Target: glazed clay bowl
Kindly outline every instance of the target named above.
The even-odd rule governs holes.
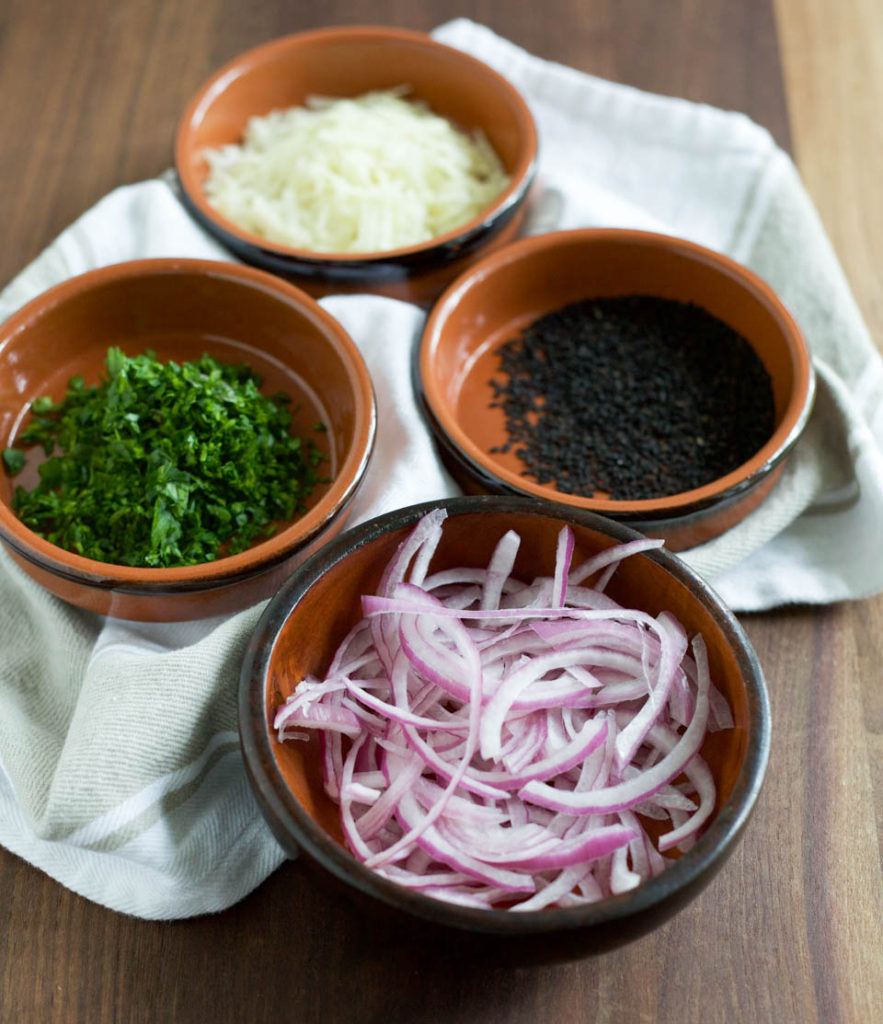
[[[447,512],[441,543],[428,571],[464,566],[485,567],[500,537],[512,528],[523,538],[513,575],[528,580],[553,571],[558,534],[564,523],[573,527],[576,547],[573,564],[607,547],[640,536],[626,526],[589,512],[523,497],[469,496],[430,502],[388,513],[345,532],[298,568],[265,609],[244,659],[240,688],[240,735],[248,775],[267,821],[285,850],[327,881],[349,902],[392,921],[398,936],[493,957],[536,962],[569,958],[608,949],[641,935],[661,924],[700,892],[731,853],[749,817],[763,780],[769,747],[769,709],[761,670],[744,631],[713,591],[664,547],[624,561],[615,572],[608,593],[622,604],[656,614],[666,608],[681,620],[689,636],[701,632],[708,646],[712,678],[732,709],[735,728],[708,734],[701,752],[717,781],[717,802],[711,819],[697,843],[660,874],[627,893],[586,906],[518,912],[461,907],[397,885],[362,865],[345,849],[336,805],[326,796],[322,781],[318,740],[278,742],[272,724],[276,711],[307,674],[324,674],[340,641],[362,615],[360,595],[375,593],[383,569],[415,524],[430,510],[443,506]]]
[[[808,420],[814,396],[814,374],[806,344],[794,320],[770,288],[752,272],[724,256],[687,241],[665,235],[617,229],[589,229],[552,233],[520,240],[485,258],[455,281],[432,309],[414,358],[414,380],[420,403],[446,465],[466,493],[527,494],[575,508],[588,509],[627,523],[650,536],[663,537],[671,550],[686,550],[724,533],[759,505],[772,490]],[[767,442],[739,467],[703,486],[675,494],[638,500],[618,500],[609,496],[569,494],[524,474],[524,466],[513,450],[496,452],[508,439],[503,409],[492,405],[495,396],[490,380],[500,376],[497,348],[543,315],[583,299],[646,295],[697,305],[746,337],[771,378],[774,407],[774,429]]]
[[[272,41],[242,54],[217,71],[192,98],[179,123],[175,143],[174,160],[185,204],[199,223],[242,260],[284,276],[314,295],[345,292],[373,292],[428,305],[458,273],[483,253],[515,237],[525,212],[525,200],[536,170],[537,138],[534,122],[523,99],[505,79],[483,63],[424,34],[399,28],[349,26],[307,31]],[[342,98],[405,85],[410,88],[409,97],[427,102],[434,111],[469,133],[480,129],[496,151],[511,181],[506,189],[491,205],[463,226],[418,245],[381,252],[350,254],[319,254],[271,242],[242,229],[218,213],[206,199],[203,186],[209,171],[204,151],[240,141],[249,118],[301,105],[312,95]]]
[[[352,500],[366,472],[374,438],[376,414],[371,381],[361,355],[345,331],[306,294],[262,271],[227,263],[157,258],[113,265],[72,278],[40,295],[0,326],[0,448],[12,447],[30,418],[29,404],[43,395],[62,400],[68,380],[79,373],[88,385],[97,385],[109,346],[118,346],[130,357],[152,349],[160,360],[189,361],[206,353],[225,363],[246,363],[262,377],[264,394],[284,392],[292,397],[294,433],[315,438],[325,457],[330,481],[315,488],[306,502],[306,511],[246,551],[210,562],[177,568],[143,568],[106,564],[63,550],[25,527],[10,506],[14,487],[25,480],[0,471],[0,539],[18,566],[54,594],[82,608],[120,618],[149,621],[171,621],[201,618],[238,610],[270,596],[299,560],[342,528]],[[318,421],[328,430],[315,432]]]

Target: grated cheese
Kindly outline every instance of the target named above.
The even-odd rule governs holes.
[[[371,92],[353,99],[309,98],[306,105],[250,119],[241,145],[230,145],[205,152],[210,168],[205,188],[208,201],[229,221],[272,242],[317,252],[353,253],[383,251],[419,244],[463,225],[487,207],[505,190],[509,180],[496,153],[482,135],[468,136],[423,103],[406,99],[403,88]]]

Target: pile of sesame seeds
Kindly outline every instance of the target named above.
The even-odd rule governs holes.
[[[504,411],[508,441],[495,451],[514,451],[524,467],[523,474],[566,494],[636,500],[664,497],[700,487],[738,468],[762,447],[774,430],[774,404],[770,377],[750,344],[727,324],[696,305],[649,296],[633,296],[584,300],[548,313],[499,348],[499,373],[491,380],[495,404]]]

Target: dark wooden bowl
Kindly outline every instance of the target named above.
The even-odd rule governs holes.
[[[689,634],[701,632],[707,643],[714,682],[730,703],[735,729],[709,734],[702,751],[718,783],[716,812],[698,842],[660,875],[628,893],[590,906],[523,913],[458,907],[400,887],[361,865],[344,847],[336,808],[322,789],[317,742],[278,743],[271,723],[277,708],[306,673],[323,674],[342,637],[361,616],[360,596],[375,591],[382,569],[408,531],[429,510],[443,505],[449,514],[432,570],[455,565],[484,566],[502,533],[513,528],[523,537],[514,574],[529,579],[553,569],[558,530],[569,522],[576,536],[575,563],[594,552],[639,536],[629,528],[581,509],[565,509],[525,497],[478,496],[435,501],[386,514],[341,535],[300,567],[267,607],[248,648],[240,683],[240,734],[247,771],[264,815],[283,847],[293,856],[299,853],[341,885],[348,897],[379,911],[425,922],[426,936],[445,944],[480,944],[484,954],[527,961],[552,960],[599,952],[644,934],[670,917],[705,886],[735,846],[759,792],[767,763],[770,735],[769,707],[762,674],[748,639],[734,617],[711,590],[676,557],[661,549],[629,559],[619,567],[609,592],[621,603],[655,614],[667,608],[679,618]]]

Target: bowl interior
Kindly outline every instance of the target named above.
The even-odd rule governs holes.
[[[518,491],[610,513],[672,508],[728,487],[762,467],[789,439],[805,407],[810,387],[810,364],[795,324],[767,286],[729,260],[682,240],[647,233],[598,229],[560,233],[523,240],[483,260],[455,282],[438,303],[427,324],[419,352],[419,385],[437,427],[470,459]],[[503,409],[492,406],[491,378],[500,374],[496,349],[542,315],[585,298],[650,295],[699,305],[748,339],[771,376],[776,430],[765,446],[746,465],[707,487],[660,499],[624,501],[561,494],[553,485],[541,485],[522,474],[523,466],[514,451],[492,452],[507,440]]]
[[[290,807],[301,828],[316,828],[342,846],[337,808],[323,792],[317,740],[278,743],[270,726],[276,710],[306,674],[324,674],[342,637],[361,617],[360,596],[375,592],[383,568],[414,523],[374,536],[363,534],[363,540],[343,554],[339,541],[335,546],[342,556],[326,560],[303,581],[268,656],[264,691],[252,726],[262,734],[284,787],[283,800],[296,800]],[[745,679],[752,670],[734,640],[728,622],[712,604],[696,596],[685,577],[671,570],[656,554],[631,557],[619,567],[607,591],[622,604],[655,614],[667,608],[681,620],[690,636],[700,631],[707,642],[713,680],[730,704],[736,727],[708,735],[702,751],[717,781],[717,815],[735,789],[744,765],[752,724],[751,700]],[[486,567],[497,540],[511,528],[523,537],[514,574],[528,580],[553,571],[560,518],[537,512],[488,513],[479,511],[450,515],[444,525],[443,539],[430,569],[459,566]],[[616,538],[603,530],[573,523],[576,544],[573,564],[617,542]],[[368,871],[353,861],[352,869],[360,873]],[[460,499],[466,504],[484,499]]]
[[[418,32],[367,27],[322,30],[286,37],[249,51],[226,66],[199,92],[182,118],[176,142],[176,164],[183,187],[202,213],[223,225],[229,232],[275,250],[295,252],[282,245],[267,242],[236,227],[213,210],[205,199],[202,187],[208,171],[204,150],[240,141],[249,118],[302,104],[310,96],[355,97],[368,91],[407,85],[413,98],[425,101],[437,112],[469,132],[480,128],[497,152],[508,174],[520,179],[532,164],[535,146],[533,126],[526,106],[508,83],[487,66]],[[494,205],[498,205],[515,186],[515,182]],[[363,261],[369,254],[359,254],[350,258]]]
[[[308,512],[292,522],[302,524],[321,513],[330,492],[339,490],[354,458],[362,461],[369,428],[365,397],[371,393],[350,353],[351,342],[331,318],[293,288],[282,286],[258,271],[198,261],[146,261],[98,271],[63,284],[8,323],[0,335],[0,446],[11,446],[29,419],[29,404],[43,394],[61,400],[70,376],[81,374],[88,385],[97,384],[109,346],[118,346],[129,356],[153,350],[160,359],[191,360],[207,353],[224,362],[245,362],[263,378],[262,391],[269,395],[282,391],[293,397],[293,432],[314,439],[326,458],[331,483],[317,486],[307,500]],[[25,472],[14,478],[0,473],[0,501],[8,505],[16,484],[34,485],[37,459],[31,459]],[[316,431],[317,423],[325,424],[328,430]],[[280,524],[281,534],[290,524]]]

